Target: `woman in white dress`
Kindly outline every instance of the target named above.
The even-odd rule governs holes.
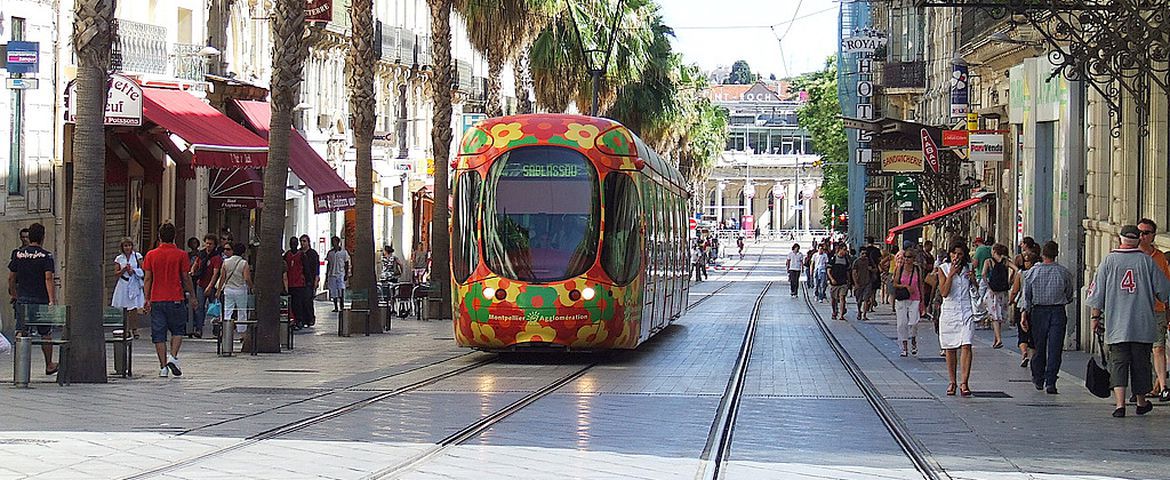
[[[130,311],[136,311],[144,306],[143,284],[144,272],[141,266],[143,258],[141,254],[135,251],[133,240],[127,237],[122,239],[120,244],[121,252],[114,260],[114,271],[117,281],[112,297],[111,306],[122,309],[124,316],[135,315]],[[127,319],[128,331],[123,334],[139,338],[134,317]]]
[[[968,247],[962,243],[954,243],[949,250],[949,262],[941,263],[936,271],[940,280],[939,293],[942,298],[939,319],[939,335],[940,347],[944,350],[950,382],[946,394],[950,396],[955,395],[957,386],[962,396],[971,396],[971,391],[968,384],[972,360],[972,346],[974,330],[972,297],[969,290],[974,284],[974,277]],[[959,370],[958,377],[959,383],[956,377],[956,366]]]

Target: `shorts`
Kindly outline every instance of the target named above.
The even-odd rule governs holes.
[[[172,337],[186,335],[186,329],[187,309],[184,301],[177,301],[173,302],[151,302],[151,334],[153,343],[166,343],[168,330]]]
[[[1168,318],[1166,312],[1156,312],[1157,317],[1155,339],[1153,343],[1153,347],[1166,347],[1167,336]]]
[[[15,330],[24,332],[28,334],[25,323],[31,321],[35,323],[37,319],[37,314],[38,310],[36,306],[48,304],[40,302],[26,300],[22,298],[17,300],[13,305],[16,322],[16,326]],[[36,334],[43,337],[53,334],[54,327],[50,325],[35,326]]]
[[[329,276],[326,281],[329,297],[331,300],[343,298],[343,293],[345,289],[345,278],[342,276]]]
[[[871,293],[874,292],[872,285],[868,284],[864,284],[866,285],[857,286],[853,289],[854,295],[858,302],[868,301]]]
[[[838,299],[843,300],[847,297],[849,290],[849,285],[835,285],[830,287],[830,297],[835,300]]]

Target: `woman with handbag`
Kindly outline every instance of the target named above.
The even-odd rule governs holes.
[[[224,261],[222,269],[223,274],[217,288],[221,293],[222,310],[223,318],[226,318],[234,312],[238,323],[247,320],[251,304],[249,300],[249,292],[252,287],[252,277],[248,262],[244,257],[246,246],[242,243],[237,243],[233,245],[225,245],[223,249],[225,255],[230,255]],[[236,332],[240,334],[245,346],[249,345],[250,339],[247,334],[247,325],[236,324]]]
[[[949,397],[955,395],[957,386],[962,396],[970,396],[969,379],[972,361],[972,348],[974,332],[974,307],[969,293],[975,283],[969,250],[964,243],[959,242],[951,245],[948,253],[950,261],[942,263],[936,270],[940,281],[939,294],[942,298],[939,316],[939,342],[946,358],[948,376],[950,381],[946,393]]]
[[[136,311],[144,307],[143,281],[145,272],[141,267],[143,256],[135,250],[134,241],[128,237],[121,239],[120,248],[122,253],[114,259],[114,271],[117,281],[112,297],[111,306],[122,309],[127,328],[123,335],[138,337],[136,321]]]
[[[917,339],[918,323],[922,313],[921,301],[923,296],[921,274],[915,263],[915,256],[911,254],[912,250],[904,250],[905,254],[899,257],[892,277],[898,340],[901,347],[900,357],[908,356],[908,343],[910,354],[918,355]]]

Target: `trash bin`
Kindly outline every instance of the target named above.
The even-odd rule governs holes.
[[[220,356],[233,356],[234,347],[235,320],[229,316],[223,318],[221,326],[220,347]]]
[[[117,341],[113,343],[113,360],[115,373],[119,375],[126,375],[127,344],[127,341]],[[123,337],[124,333],[122,330],[115,330],[111,333],[117,338]]]

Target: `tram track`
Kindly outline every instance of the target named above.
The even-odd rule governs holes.
[[[802,296],[810,312],[831,349],[844,367],[846,372],[860,390],[864,398],[874,411],[895,442],[912,463],[925,480],[950,480],[951,478],[942,467],[930,454],[921,443],[916,440],[890,404],[882,395],[861,368],[853,359],[838,339],[813,303],[808,293],[807,285],[802,285]]]

